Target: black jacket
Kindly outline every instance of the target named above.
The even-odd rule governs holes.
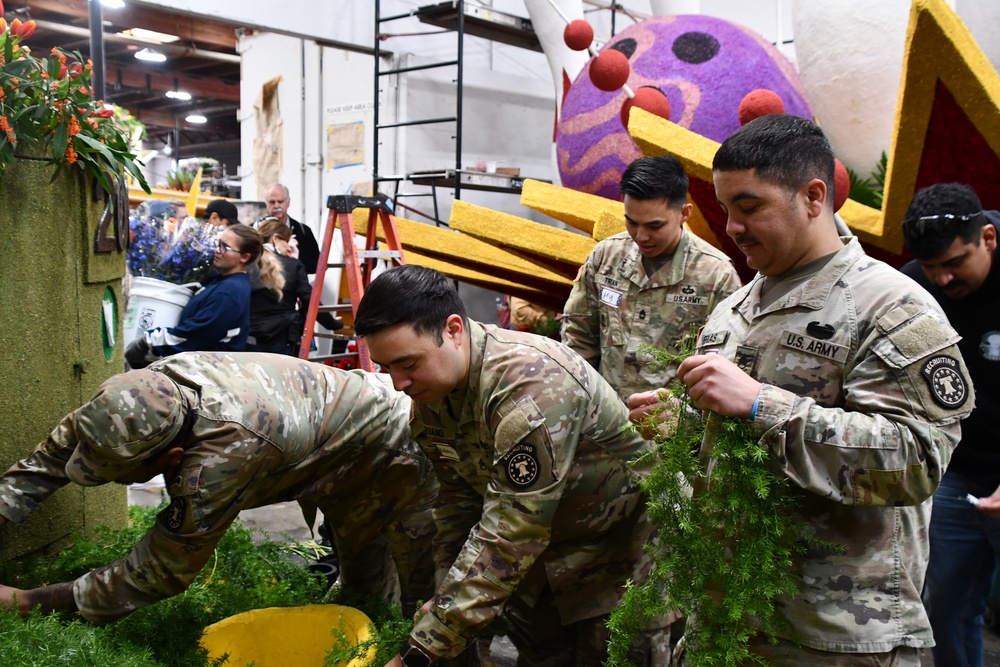
[[[307,273],[311,275],[316,273],[320,252],[317,241],[309,227],[289,217],[288,218],[288,225],[297,239],[299,252],[299,260],[305,266]]]
[[[276,292],[262,282],[256,264],[249,267],[247,273],[250,279],[251,290],[250,303],[250,335],[257,344],[277,342],[287,342],[295,345],[301,337],[306,313],[311,295],[311,288],[305,268],[300,260],[278,254],[272,254],[280,263],[285,282],[282,292],[282,299],[278,299]],[[335,319],[329,312],[319,312],[316,319],[324,326],[331,329],[337,328]]]

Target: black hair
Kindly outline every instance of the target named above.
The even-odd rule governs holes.
[[[366,289],[355,316],[354,327],[357,334],[363,336],[374,334],[401,323],[411,324],[417,334],[434,334],[439,346],[444,342],[443,333],[448,317],[458,313],[467,324],[466,310],[455,287],[444,274],[430,268],[413,265],[403,265],[386,271],[374,279]]]
[[[967,185],[959,183],[941,183],[923,188],[915,194],[904,217],[902,227],[905,243],[911,254],[918,259],[930,259],[939,255],[950,247],[956,238],[961,238],[964,244],[973,243],[978,246],[985,221],[980,200],[973,189]]]
[[[688,177],[679,161],[671,155],[641,157],[633,161],[623,172],[619,185],[620,193],[634,199],[643,201],[664,199],[671,208],[681,207],[686,201],[689,183]]]
[[[769,114],[755,119],[737,130],[722,143],[713,160],[713,171],[732,171],[755,170],[758,178],[791,191],[796,191],[812,179],[817,178],[823,181],[827,188],[826,204],[832,208],[835,197],[834,155],[828,139],[819,127],[805,118],[783,114]]]

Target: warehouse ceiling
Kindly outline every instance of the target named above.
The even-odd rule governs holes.
[[[228,144],[238,146],[240,136],[237,115],[240,99],[240,63],[236,48],[238,26],[208,19],[126,4],[118,9],[102,5],[104,33],[106,100],[127,109],[145,124],[152,148],[175,142],[174,131],[178,128],[182,147]],[[90,56],[88,1],[84,0],[5,0],[4,15],[8,23],[15,18],[36,20],[37,29],[27,42],[36,53],[45,53],[55,45],[69,52],[78,51],[86,58]],[[136,59],[135,54],[149,48],[165,56],[163,63]],[[207,121],[199,124],[184,120],[191,115],[202,115]],[[168,92],[190,94],[190,101],[168,97]]]

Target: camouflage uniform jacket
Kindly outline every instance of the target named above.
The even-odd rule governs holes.
[[[959,420],[972,410],[975,398],[956,342],[959,338],[930,296],[914,282],[888,266],[865,255],[855,238],[808,280],[765,309],[760,309],[761,276],[721,304],[709,318],[699,339],[698,352],[721,352],[762,384],[752,426],[772,453],[778,470],[801,490],[795,506],[819,538],[844,547],[842,552],[810,546],[795,564],[797,596],[778,598],[778,608],[795,634],[785,637],[819,650],[847,653],[887,652],[898,646],[921,647],[933,645],[931,629],[920,597],[928,555],[929,501],[960,438]],[[711,436],[703,442],[702,457],[711,458]]]
[[[676,366],[656,367],[651,353],[639,351],[645,344],[679,352],[684,338],[693,326],[700,327],[717,304],[741,286],[731,260],[721,251],[685,229],[672,259],[650,276],[646,275],[639,248],[627,233],[616,234],[598,243],[587,259],[566,303],[562,331],[562,340],[594,366],[624,400],[634,393],[665,386],[676,374]]]
[[[466,386],[434,404],[415,404],[413,436],[433,463],[442,487],[435,508],[435,559],[440,581],[431,611],[415,625],[411,638],[442,658],[460,654],[467,640],[497,616],[510,596],[517,595],[533,604],[546,584],[551,587],[563,626],[607,613],[619,603],[626,580],[640,578],[646,565],[642,548],[650,530],[644,511],[646,498],[639,488],[637,474],[627,463],[652,445],[624,428],[629,424],[626,408],[592,367],[562,344],[536,335],[470,322],[471,362]]]
[[[237,353],[181,353],[149,366],[174,380],[197,415],[188,438],[178,444],[186,449],[181,465],[166,475],[171,502],[127,557],[85,575],[74,582],[74,595],[82,615],[92,622],[105,623],[158,600],[183,592],[210,558],[218,541],[241,510],[296,499],[308,499],[330,516],[341,517],[361,545],[398,513],[430,507],[436,487],[431,466],[411,440],[409,426],[410,400],[375,375],[344,371],[284,356]],[[35,451],[0,478],[0,514],[19,524],[55,489],[69,483],[64,470],[77,444],[73,412],[64,419]]]

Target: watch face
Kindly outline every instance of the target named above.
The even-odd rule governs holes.
[[[404,667],[428,667],[432,664],[430,658],[417,647],[409,645],[403,649],[400,655]]]

